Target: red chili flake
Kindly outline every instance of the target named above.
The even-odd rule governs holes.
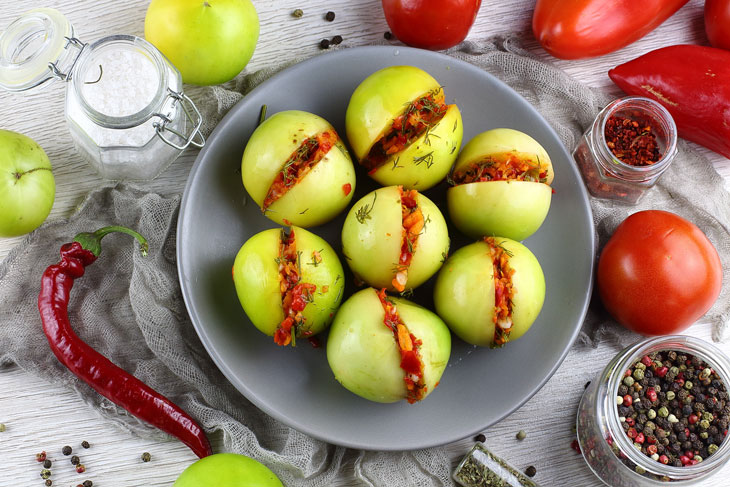
[[[347,183],[342,186],[343,191],[345,196],[348,196],[350,193],[352,189],[352,185],[349,183]]]
[[[639,120],[613,115],[607,119],[604,133],[606,144],[615,157],[632,166],[649,166],[660,160],[661,156],[654,132],[650,124]]]
[[[574,439],[571,443],[571,448],[579,454],[581,453],[581,450],[580,445],[577,439]]]
[[[288,219],[284,218],[283,219],[283,223],[288,226],[291,226],[292,224]]]

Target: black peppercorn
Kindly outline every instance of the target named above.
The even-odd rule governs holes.
[[[63,455],[67,456],[71,454],[72,452],[72,447],[67,445],[63,447],[62,450]]]
[[[53,483],[51,479],[46,479],[45,482],[45,486],[49,486],[48,487],[52,486]]]
[[[327,39],[322,39],[319,44],[319,47],[322,49],[328,49],[330,46],[330,41]]]
[[[79,456],[73,455],[70,459],[71,464],[74,465],[78,465],[80,462]]]
[[[384,38],[387,40],[391,40],[395,37],[393,35],[390,31],[386,31],[384,34]]]
[[[44,468],[48,469],[51,468],[52,464],[51,460],[47,459],[43,462],[43,464]]]
[[[90,445],[88,441],[85,440],[81,442],[81,446],[86,449],[90,448]]]
[[[525,474],[529,477],[534,477],[536,474],[536,467],[532,466],[530,466],[525,470]]]
[[[144,462],[148,462],[151,460],[151,456],[149,452],[144,452],[141,456],[141,460]]]
[[[479,435],[475,436],[474,441],[478,442],[482,442],[482,443],[486,441],[486,438],[484,434],[477,434]]]
[[[336,35],[332,38],[331,43],[331,44],[336,45],[338,45],[342,43],[343,39],[341,35]]]
[[[335,17],[335,13],[332,11],[328,11],[325,15],[325,20],[326,20],[330,22],[334,21]]]
[[[93,486],[93,482],[90,480],[85,480],[82,485],[84,486],[82,487],[91,487]]]

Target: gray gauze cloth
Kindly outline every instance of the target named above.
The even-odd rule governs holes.
[[[84,401],[127,430],[146,436],[165,436],[112,404],[66,370],[54,357],[41,330],[37,301],[40,275],[47,266],[58,261],[58,249],[78,232],[94,230],[113,223],[133,227],[150,239],[150,254],[143,259],[134,240],[122,234],[106,237],[101,257],[74,286],[69,314],[74,330],[87,342],[117,364],[173,400],[196,418],[222,450],[246,454],[268,465],[287,486],[326,486],[346,476],[358,478],[362,485],[384,486],[403,485],[433,486],[452,485],[450,476],[453,459],[441,448],[399,453],[363,452],[336,447],[311,438],[280,423],[261,412],[228,383],[209,358],[194,331],[182,299],[176,271],[175,235],[180,196],[149,193],[143,186],[119,185],[94,190],[68,221],[49,222],[28,236],[0,265],[0,365],[16,364],[30,373],[75,389]],[[530,56],[515,38],[497,38],[481,43],[465,43],[448,53],[484,69],[513,87],[542,113],[570,149],[610,97],[576,82],[561,71]],[[730,197],[710,163],[685,144],[680,144],[680,152],[671,168],[638,206],[628,207],[592,200],[599,245],[603,244],[618,224],[629,214],[642,209],[659,208],[675,212],[696,223],[708,235],[720,253],[726,277],[730,274]],[[275,72],[271,70],[243,76],[226,87],[215,87],[199,95],[197,103],[205,110],[210,129],[240,96]],[[608,334],[620,340],[633,341],[636,336],[620,328],[593,304],[583,329],[583,342],[591,343]],[[728,286],[706,318],[715,322],[715,339],[724,337],[730,306]]]

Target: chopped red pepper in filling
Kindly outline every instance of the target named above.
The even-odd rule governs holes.
[[[407,281],[408,275],[408,270],[415,250],[417,245],[419,235],[423,229],[425,224],[423,214],[417,203],[418,193],[416,190],[403,191],[400,185],[398,188],[400,194],[402,215],[402,226],[401,251],[396,269],[396,273],[392,281],[393,287],[400,292],[404,292]]]
[[[510,267],[509,260],[512,254],[507,250],[496,240],[492,237],[485,237],[484,240],[490,248],[490,254],[493,264],[493,269],[495,289],[495,300],[494,311],[492,320],[495,325],[494,338],[494,346],[498,347],[502,346],[509,341],[509,335],[513,326],[512,317],[512,300],[516,291],[513,287],[512,282],[512,276],[515,271]]]
[[[294,345],[298,333],[305,336],[312,333],[304,329],[305,320],[302,313],[308,303],[312,301],[316,288],[315,284],[301,282],[299,255],[296,249],[294,230],[292,228],[287,235],[283,229],[278,260],[279,268],[279,283],[284,314],[284,319],[274,333],[274,341],[279,345],[285,346],[291,343]]]
[[[391,155],[401,152],[412,143],[437,124],[446,114],[448,107],[444,102],[443,90],[439,88],[409,103],[403,114],[394,119],[390,128],[372,147],[366,157],[360,162],[371,174],[388,161]]]
[[[377,294],[385,311],[384,324],[392,331],[401,356],[400,368],[404,371],[404,380],[407,392],[406,399],[412,404],[424,398],[427,390],[424,378],[424,367],[419,352],[422,341],[409,332],[407,327],[398,314],[395,304],[387,298],[384,288]]]
[[[315,136],[305,139],[302,143],[289,157],[280,171],[276,176],[273,181],[264,200],[262,207],[264,211],[272,204],[281,197],[292,187],[296,184],[328,153],[338,140],[338,135],[333,129],[318,134]]]
[[[547,183],[547,165],[536,164],[528,158],[520,157],[519,153],[513,151],[500,154],[494,154],[476,162],[470,164],[454,172],[452,179],[455,185],[477,182],[514,180],[519,181],[526,181]]]

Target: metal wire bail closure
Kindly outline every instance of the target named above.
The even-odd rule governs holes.
[[[78,49],[78,53],[72,57],[71,62],[67,69],[66,73],[62,72],[61,68],[58,67],[58,62],[49,62],[48,67],[51,72],[51,76],[56,79],[63,81],[68,81],[81,54],[88,44],[83,42],[75,37],[64,37],[66,40],[66,44],[64,47],[65,52],[71,47]]]
[[[157,136],[161,138],[165,143],[174,148],[181,151],[192,145],[197,148],[202,148],[205,144],[205,139],[200,130],[203,118],[200,112],[192,100],[182,92],[177,92],[168,88],[168,97],[173,98],[173,107],[179,103],[187,119],[193,126],[192,131],[187,135],[181,133],[167,126],[173,120],[165,115],[157,112],[154,115],[162,120],[153,122]],[[164,132],[170,132],[185,142],[182,144],[177,144],[165,136]],[[197,142],[196,138],[200,139]]]

